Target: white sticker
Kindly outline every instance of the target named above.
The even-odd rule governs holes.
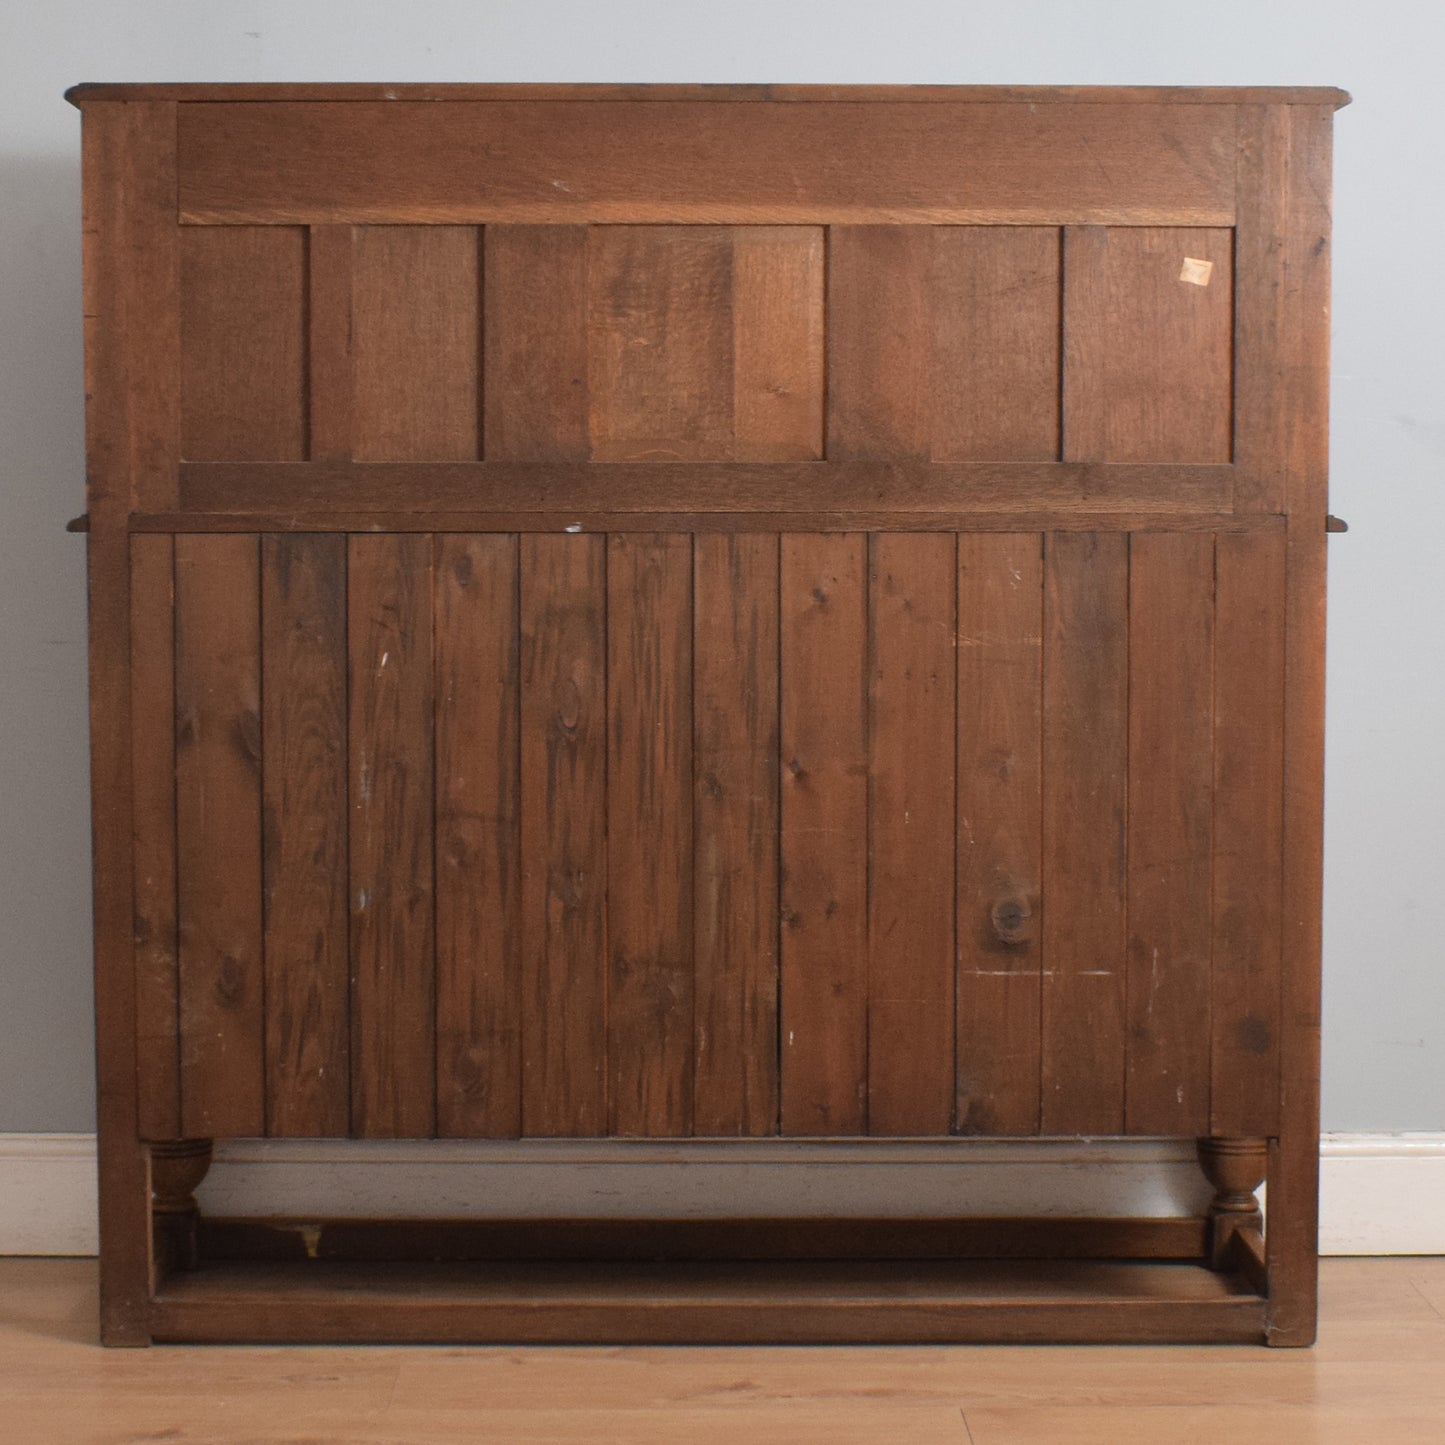
[[[1202,286],[1206,286],[1210,283],[1214,262],[1185,256],[1179,277],[1181,282]]]

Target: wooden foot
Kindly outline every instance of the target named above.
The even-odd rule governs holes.
[[[176,1269],[193,1269],[197,1262],[198,1213],[194,1192],[206,1175],[212,1161],[212,1141],[208,1139],[184,1139],[152,1142],[149,1146],[151,1163],[152,1212],[157,1268],[162,1275]]]
[[[1257,1235],[1262,1231],[1263,1223],[1256,1192],[1265,1177],[1267,1166],[1267,1141],[1263,1139],[1240,1139],[1207,1137],[1196,1141],[1201,1168],[1217,1192],[1210,1208],[1210,1263],[1217,1270],[1231,1267],[1234,1235],[1243,1229],[1251,1230]]]

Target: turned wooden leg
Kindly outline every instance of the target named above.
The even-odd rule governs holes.
[[[194,1192],[206,1175],[212,1160],[212,1141],[208,1139],[184,1139],[153,1142],[149,1145],[151,1163],[152,1215],[157,1263],[162,1274],[171,1269],[188,1269],[196,1266],[198,1254],[198,1212]]]
[[[1208,1138],[1197,1140],[1198,1157],[1204,1173],[1216,1191],[1209,1213],[1211,1266],[1216,1269],[1228,1268],[1234,1261],[1233,1240],[1242,1231],[1250,1231],[1255,1238],[1262,1235],[1263,1223],[1256,1192],[1265,1177],[1267,1166],[1267,1141],[1263,1139]]]

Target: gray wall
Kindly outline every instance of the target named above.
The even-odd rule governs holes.
[[[0,0],[0,471],[0,1131],[80,1131],[92,1127],[82,543],[60,529],[83,506],[78,114],[60,101],[63,88],[79,80],[456,80],[1247,84],[1335,84],[1357,97],[1337,121],[1333,507],[1353,528],[1331,545],[1324,1125],[1333,1130],[1445,1129],[1445,890],[1438,881],[1445,854],[1445,634],[1440,556],[1445,530],[1445,380],[1442,266],[1445,11],[1435,3],[1109,0],[888,0],[711,0],[408,0],[141,0],[101,5],[74,0]]]

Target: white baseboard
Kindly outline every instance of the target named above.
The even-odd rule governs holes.
[[[928,1212],[1157,1215],[1203,1208],[1209,1196],[1188,1146],[1171,1140],[863,1145],[574,1143],[514,1144],[252,1141],[224,1145],[201,1192],[210,1212],[432,1216],[771,1213],[788,1210],[880,1215]],[[1445,1137],[1445,1133],[1324,1135],[1321,1165],[1321,1252],[1328,1255],[1445,1254]],[[0,1134],[0,1255],[87,1255],[96,1250],[94,1136],[74,1134]],[[699,1167],[681,1171],[674,1166],[685,1157]]]

